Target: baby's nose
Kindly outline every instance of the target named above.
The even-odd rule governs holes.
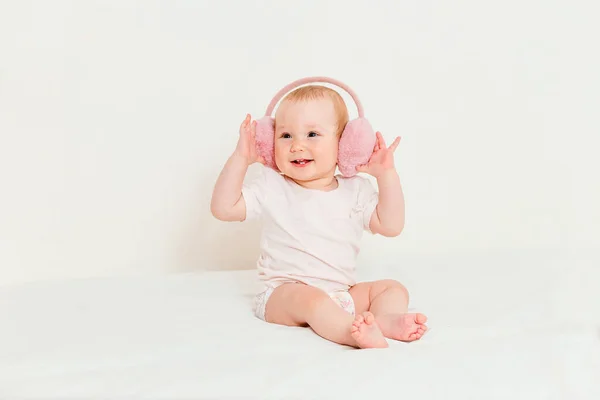
[[[301,143],[297,142],[293,142],[291,148],[291,150],[292,152],[299,151],[303,150],[303,145]]]

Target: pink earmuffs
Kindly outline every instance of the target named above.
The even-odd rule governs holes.
[[[357,175],[356,166],[367,163],[372,155],[376,140],[376,136],[369,122],[365,119],[362,105],[353,90],[341,82],[331,78],[323,77],[307,77],[295,81],[282,88],[274,97],[268,106],[264,117],[256,121],[256,143],[258,155],[262,156],[265,160],[265,165],[277,171],[274,154],[274,122],[273,111],[275,106],[284,95],[295,88],[304,84],[316,82],[326,82],[337,86],[343,89],[353,98],[358,110],[358,118],[348,122],[344,129],[339,142],[338,165],[341,174],[346,177]]]

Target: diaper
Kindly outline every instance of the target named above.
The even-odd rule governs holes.
[[[328,293],[331,299],[340,307],[351,315],[355,315],[355,307],[353,299],[349,292],[346,290],[337,290]],[[255,316],[264,321],[266,321],[265,316],[265,311],[267,302],[270,296],[273,292],[275,288],[267,287],[266,289],[255,296],[254,300],[253,311]]]

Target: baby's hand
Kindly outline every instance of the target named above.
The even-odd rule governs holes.
[[[243,158],[247,161],[248,165],[250,165],[256,162],[265,163],[264,158],[258,155],[256,148],[256,121],[250,122],[252,117],[248,113],[240,127],[239,131],[240,135],[234,154]]]
[[[393,154],[400,142],[401,137],[397,137],[388,149],[380,132],[376,132],[377,140],[374,149],[374,151],[367,164],[361,165],[357,167],[357,171],[367,173],[377,178],[387,171],[395,168]]]

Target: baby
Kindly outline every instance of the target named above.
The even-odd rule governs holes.
[[[400,141],[399,137],[388,147],[379,131],[373,154],[367,164],[358,167],[357,171],[372,175],[377,180],[378,192],[367,178],[358,175],[348,178],[336,174],[339,138],[349,118],[345,103],[337,91],[320,85],[298,87],[284,98],[275,115],[275,162],[280,172],[264,167],[261,177],[248,184],[242,182],[251,163],[265,163],[257,154],[255,144],[255,123],[248,114],[241,125],[237,147],[226,163],[216,182],[211,203],[211,213],[218,219],[224,221],[241,221],[258,218],[262,221],[261,253],[257,265],[264,288],[255,298],[254,312],[257,317],[270,323],[292,326],[308,326],[325,339],[357,348],[388,348],[387,338],[402,341],[415,341],[427,331],[425,314],[408,314],[408,292],[402,284],[393,280],[356,283],[355,266],[363,230],[389,237],[400,235],[404,225],[404,199],[399,177],[395,168],[393,155]]]

